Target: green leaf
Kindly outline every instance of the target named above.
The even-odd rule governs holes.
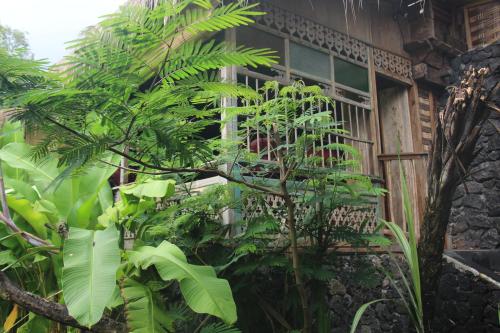
[[[18,328],[17,329],[17,333],[31,333],[35,332],[40,333],[46,333],[50,332],[51,321],[41,316],[39,316],[31,312],[30,311],[28,321],[26,321],[23,325]]]
[[[10,265],[14,264],[17,260],[17,259],[14,255],[11,250],[7,250],[3,251],[0,251],[0,266],[9,265]]]
[[[22,143],[15,142],[5,145],[0,151],[0,159],[11,167],[24,170],[37,182],[39,182],[45,186],[47,186],[56,179],[58,173],[56,165],[57,165],[57,160],[53,158],[42,164],[37,164],[30,158],[31,154],[31,148],[29,145]]]
[[[173,320],[165,310],[159,307],[156,303],[150,288],[131,279],[126,279],[123,284],[122,295],[125,300],[125,304],[127,321],[127,325],[131,333],[165,333],[173,331]]]
[[[161,198],[170,196],[175,193],[175,181],[170,179],[168,180],[150,180],[143,183],[139,183],[130,185],[122,186],[120,190],[126,194],[131,194],[137,197],[156,197]]]
[[[38,236],[42,238],[47,238],[47,229],[45,225],[50,223],[50,222],[46,215],[34,209],[33,205],[28,200],[24,199],[17,199],[14,197],[9,195],[7,198],[7,202],[9,207],[23,218],[34,229]]]
[[[215,270],[209,266],[200,266],[189,264],[183,252],[176,246],[164,240],[157,248],[146,246],[142,247],[137,251],[132,253],[130,261],[145,270],[153,264],[164,281],[175,280],[179,281],[181,291],[189,307],[194,311],[198,313],[207,313],[218,317],[230,324],[234,323],[237,319],[236,308],[228,281],[224,279],[220,279],[216,277]]]
[[[22,123],[18,122],[5,121],[1,129],[0,138],[0,148],[10,143],[17,142],[24,142],[24,133]]]
[[[47,259],[47,257],[37,253],[34,258],[33,261],[33,263],[35,263],[43,261]]]
[[[354,317],[350,332],[351,333],[355,333],[360,320],[362,316],[367,309],[370,305],[381,301],[383,301],[386,299],[378,299],[366,303],[360,306],[356,312],[355,316]]]
[[[68,238],[65,242],[63,254],[64,265],[62,279],[62,286],[64,298],[70,314],[82,325],[89,327],[99,321],[106,306],[110,301],[116,286],[116,272],[120,263],[120,250],[118,246],[118,240],[119,234],[114,225],[102,231],[96,231],[74,228],[70,228]]]
[[[76,194],[77,201],[72,203],[72,207],[68,219],[69,226],[76,226],[82,228],[88,227],[92,219],[93,222],[97,221],[96,208],[100,208],[101,211],[104,211],[113,204],[112,192],[108,182],[109,177],[115,172],[116,167],[105,164],[85,169],[85,173],[73,179],[72,187]],[[110,163],[119,164],[119,157],[116,155],[110,155],[105,160]]]
[[[106,306],[106,308],[110,309],[110,310],[115,308],[124,304],[124,301],[120,293],[120,289],[117,284],[110,300]]]
[[[240,333],[242,332],[238,329],[234,327],[227,326],[226,324],[222,323],[211,323],[213,324],[209,324],[201,329],[200,333]]]

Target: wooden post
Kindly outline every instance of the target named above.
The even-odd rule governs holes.
[[[232,107],[237,105],[237,102],[235,98],[223,97],[221,102],[222,110],[221,119],[223,123],[221,130],[221,137],[223,140],[236,141],[238,137],[237,134],[238,127],[237,116],[227,120],[228,114],[223,110],[228,107]],[[222,82],[237,84],[237,70],[236,66],[229,66],[221,69],[220,76]],[[233,224],[238,217],[240,212],[234,209],[226,209],[222,214],[223,220],[223,224]],[[225,36],[226,42],[232,46],[236,45],[236,29],[233,29],[226,31]],[[224,172],[229,173],[231,172],[238,173],[237,167],[230,163],[226,163],[220,166]],[[239,191],[235,191],[231,194],[233,198],[238,198],[240,195]],[[227,179],[223,182],[227,185]]]
[[[382,146],[380,132],[380,127],[378,103],[376,79],[376,75],[373,58],[373,50],[370,46],[368,49],[368,73],[371,109],[370,124],[370,130],[372,134],[373,145],[372,150],[372,155],[373,175],[383,178],[383,167],[377,157],[382,154]],[[378,206],[380,207],[380,216],[385,218],[387,213],[385,203],[386,198],[380,197]]]
[[[417,238],[419,238],[421,221],[423,217],[425,206],[425,202],[426,186],[427,182],[425,156],[420,159],[418,158],[414,160],[415,176],[415,196],[416,202],[413,202],[416,206],[418,214],[415,214],[415,221],[414,225]],[[425,151],[422,139],[422,130],[420,116],[419,96],[417,83],[415,81],[414,84],[409,88],[408,99],[413,144],[413,151],[419,154]]]
[[[377,95],[376,74],[373,59],[373,50],[370,46],[368,49],[368,67],[369,83],[370,97],[371,109],[370,126],[374,143],[373,148],[373,157],[374,161],[373,168],[374,175],[378,176],[382,176],[378,159],[378,155],[382,154],[382,147],[380,133],[380,124],[379,120],[378,99]]]

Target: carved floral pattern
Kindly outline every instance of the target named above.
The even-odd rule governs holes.
[[[405,79],[411,79],[412,68],[410,60],[381,49],[373,48],[373,55],[375,68],[379,71],[392,73]]]
[[[375,68],[377,71],[398,77],[404,80],[411,80],[411,60],[384,50],[372,47],[364,42],[332,29],[296,14],[268,3],[261,3],[258,8],[268,14],[256,18],[256,24],[286,34],[330,51],[342,58],[366,65],[368,65],[368,53],[370,47],[373,49]]]

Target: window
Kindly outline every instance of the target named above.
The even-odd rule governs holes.
[[[335,81],[343,85],[365,92],[369,92],[368,75],[367,69],[348,62],[335,57],[334,60],[334,69]]]
[[[368,77],[368,70],[363,67],[335,57],[331,52],[303,44],[254,28],[237,28],[236,40],[238,45],[262,48],[271,48],[277,51],[280,58],[280,66],[273,66],[269,68],[251,68],[239,70],[237,79],[238,83],[254,88],[260,88],[268,80],[277,80],[281,85],[286,85],[295,80],[301,80],[308,85],[318,85],[324,89],[326,93],[339,100],[334,103],[317,106],[319,111],[329,111],[337,123],[336,127],[345,129],[349,133],[334,135],[326,135],[320,138],[315,142],[316,148],[324,147],[318,150],[318,157],[322,157],[318,164],[322,167],[332,167],[335,162],[331,157],[351,159],[352,157],[337,148],[329,148],[328,144],[343,143],[350,144],[363,154],[362,163],[359,169],[351,170],[372,175],[374,167],[373,158],[374,154],[372,136],[370,125],[371,116]],[[248,116],[241,116],[236,119],[242,133],[243,145],[251,152],[260,154],[262,159],[269,161],[275,159],[269,148],[270,141],[265,127],[252,130],[248,127],[241,127]],[[303,129],[298,129],[292,134],[284,140],[292,143]],[[314,128],[309,128],[312,134],[314,134]],[[274,76],[273,72],[281,74]],[[335,81],[340,85],[335,87]]]
[[[317,50],[292,42],[290,42],[290,67],[298,71],[318,77],[330,80],[331,78],[330,55]]]
[[[280,65],[284,65],[285,61],[285,52],[284,39],[280,37],[254,28],[246,27],[238,27],[236,35],[237,45],[241,45],[249,47],[258,48],[268,48],[276,51],[276,55],[279,57],[278,62]]]
[[[483,4],[469,7],[465,9],[466,18],[467,40],[469,48],[473,48],[487,45],[499,39],[500,37],[500,3],[493,1]]]

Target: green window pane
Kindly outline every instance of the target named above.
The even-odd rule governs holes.
[[[242,45],[247,47],[260,48],[268,48],[277,51],[275,55],[279,57],[278,62],[279,64],[284,65],[285,53],[284,39],[275,35],[254,28],[244,27],[238,27],[237,30],[236,37],[237,45]]]
[[[308,74],[327,79],[331,79],[330,59],[328,54],[319,51],[296,43],[290,42],[290,64],[291,68],[302,72]]]
[[[368,75],[367,69],[359,66],[340,59],[335,57],[334,60],[334,68],[335,82],[357,89],[362,91],[369,92]]]

